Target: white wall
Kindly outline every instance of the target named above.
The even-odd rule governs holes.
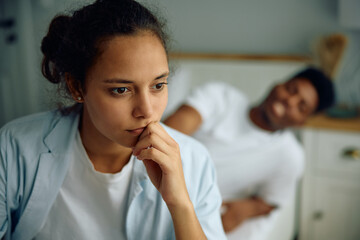
[[[174,48],[180,51],[220,52],[235,53],[241,53],[306,54],[310,52],[309,44],[318,36],[338,31],[352,32],[341,26],[338,14],[338,0],[231,0],[150,0],[160,5],[160,11],[164,10],[170,28],[176,41]],[[149,0],[142,0],[142,2],[149,2]]]

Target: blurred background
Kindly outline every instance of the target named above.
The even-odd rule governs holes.
[[[201,1],[185,0],[180,1],[172,0],[143,0],[142,2],[159,12],[167,19],[168,25],[173,41],[172,50],[178,52],[222,53],[229,54],[272,54],[312,56],[313,52],[312,47],[315,40],[322,36],[335,33],[346,34],[350,39],[347,50],[349,60],[345,61],[349,69],[346,74],[339,73],[336,82],[343,82],[339,96],[339,101],[358,105],[360,101],[359,93],[360,89],[359,77],[360,7],[359,0],[274,0],[270,1],[262,0],[226,0],[222,1],[214,0]],[[12,119],[26,114],[43,110],[49,108],[49,98],[54,94],[52,90],[48,91],[48,85],[40,73],[41,54],[40,49],[41,39],[45,34],[50,21],[57,13],[66,13],[90,1],[80,0],[0,0],[0,90],[0,126]]]
[[[202,69],[192,70],[198,75],[205,69],[195,58],[193,53],[206,55],[227,56],[225,64],[229,64],[229,56],[235,55],[250,60],[259,56],[278,59],[280,55],[290,60],[290,64],[282,62],[278,66],[275,61],[275,71],[264,70],[264,62],[260,62],[260,68],[252,68],[258,78],[283,77],[308,63],[320,65],[331,65],[329,72],[333,79],[336,87],[338,105],[357,110],[360,105],[360,0],[221,0],[180,0],[142,0],[141,2],[158,12],[167,20],[168,28],[172,38],[172,52],[185,53],[193,60],[184,64],[190,68],[197,65]],[[357,183],[360,179],[359,146],[360,121],[356,119],[337,122],[316,122],[315,126],[336,126],[318,130],[310,127],[302,132],[301,136],[308,160],[317,158],[307,165],[303,185],[299,187],[300,196],[298,197],[295,229],[292,237],[300,236],[301,239],[360,239],[360,231],[357,227],[360,223],[360,188]],[[14,118],[56,107],[54,100],[57,98],[56,87],[50,85],[43,77],[40,70],[41,60],[40,44],[51,20],[57,13],[68,13],[84,4],[93,1],[77,0],[0,0],[0,127]],[[339,41],[324,42],[324,37],[334,35],[341,36]],[[334,60],[330,49],[337,49],[336,61],[328,63],[327,59]],[[238,68],[232,67],[245,72],[251,68],[247,63]],[[223,62],[211,64],[206,68],[216,70],[213,66],[222,66]],[[323,159],[332,159],[336,157],[331,163],[322,162]],[[259,84],[253,79],[252,85],[258,88]],[[260,97],[266,88],[257,93]],[[343,178],[349,178],[344,183]]]

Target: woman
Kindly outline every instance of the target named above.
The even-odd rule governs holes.
[[[167,103],[167,80],[169,73],[167,54],[166,36],[159,21],[149,10],[133,0],[109,0],[96,2],[77,11],[71,16],[56,16],[51,23],[48,34],[43,39],[41,48],[44,55],[42,66],[44,76],[51,82],[62,86],[76,103],[74,107],[30,116],[10,122],[0,130],[1,151],[0,160],[0,238],[13,239],[170,239],[225,239],[221,224],[219,210],[221,202],[212,165],[208,153],[203,146],[191,139],[160,124],[160,119]]]

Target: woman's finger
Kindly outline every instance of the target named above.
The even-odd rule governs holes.
[[[133,149],[133,152],[135,156],[139,154],[141,150],[146,149],[149,147],[154,147],[168,155],[173,153],[174,152],[179,152],[179,148],[177,142],[171,138],[162,126],[158,123],[151,123],[153,124],[149,124],[140,137],[138,142]]]
[[[161,167],[154,161],[146,159],[144,159],[143,162],[145,166],[150,179],[156,188],[159,189],[160,184],[161,186],[162,176],[163,176]]]
[[[170,137],[170,136],[167,132],[161,125],[159,122],[153,122],[149,124],[148,125],[142,134],[140,135],[139,140],[140,141],[147,136],[152,134],[155,133],[165,142],[171,145],[172,145],[176,143],[174,139]]]
[[[155,148],[148,148],[150,149],[145,149],[141,151],[141,153],[136,157],[140,160],[151,160],[157,163],[164,172],[170,168],[169,164],[171,164],[171,162],[167,156],[167,155]]]
[[[153,134],[148,135],[139,141],[138,142],[133,149],[133,154],[136,156],[138,156],[142,150],[150,148],[155,148],[162,152],[167,153],[170,151],[168,144],[156,133],[151,133]]]

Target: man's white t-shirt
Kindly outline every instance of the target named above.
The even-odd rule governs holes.
[[[93,240],[103,239],[126,239],[125,234],[125,219],[127,199],[134,160],[134,155],[120,172],[113,174],[107,173],[103,173],[96,171],[83,146],[79,132],[78,131],[76,138],[74,147],[72,153],[72,160],[67,175],[42,229],[35,239],[39,240],[82,239]]]
[[[295,190],[299,178],[303,170],[303,150],[293,134],[289,131],[279,131],[272,133],[261,129],[254,125],[249,117],[250,106],[247,97],[237,89],[229,84],[216,82],[197,87],[186,100],[186,104],[196,109],[200,114],[203,121],[201,127],[193,136],[207,147],[215,163],[220,191],[224,200],[230,200],[246,198],[256,194],[270,204],[280,207],[287,203]],[[265,219],[259,219],[258,222],[265,222],[258,225],[266,230],[266,223]],[[257,228],[256,232],[260,234],[262,230]],[[261,239],[248,236],[248,239]]]

